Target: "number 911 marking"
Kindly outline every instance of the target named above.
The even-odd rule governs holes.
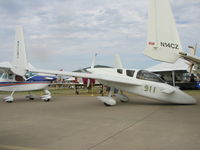
[[[156,89],[157,88],[152,86],[146,85],[144,87],[144,91],[147,92],[151,93],[155,93]]]

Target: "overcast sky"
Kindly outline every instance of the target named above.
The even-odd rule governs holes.
[[[158,63],[143,55],[142,52],[145,48],[147,28],[147,18],[148,0],[0,0],[0,62],[5,61],[10,61],[12,58],[12,54],[14,43],[15,26],[19,25],[23,26],[28,60],[36,67],[46,69],[63,69],[67,71],[70,71],[91,65],[92,58],[95,53],[98,53],[96,64],[113,65],[113,54],[117,53],[120,54],[124,67],[131,68],[146,68]],[[200,0],[171,0],[171,4],[177,24],[181,40],[182,46],[186,52],[188,45],[200,44]],[[198,56],[200,56],[200,48],[198,48]]]

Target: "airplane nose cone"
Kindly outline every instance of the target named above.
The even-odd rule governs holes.
[[[180,90],[176,90],[175,94],[176,102],[180,104],[196,104],[197,102],[195,98]]]

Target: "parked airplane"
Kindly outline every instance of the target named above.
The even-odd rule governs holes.
[[[165,102],[167,102],[179,104],[195,104],[196,100],[191,96],[190,96],[177,88],[167,84],[155,74],[152,73],[144,70],[132,69],[123,69],[122,64],[119,58],[120,57],[116,57],[116,67],[114,68],[94,68],[94,58],[92,65],[90,69],[87,69],[88,73],[81,73],[69,72],[44,70],[32,69],[31,71],[51,74],[64,75],[79,77],[90,78],[95,79],[100,83],[106,86],[111,87],[111,89],[108,95],[109,96],[98,96],[97,98],[101,101],[107,106],[117,105],[116,104],[116,100],[112,97],[114,93],[113,94],[115,88],[121,90],[119,91],[124,91],[132,93],[146,97],[158,100]],[[120,94],[115,94],[116,97],[122,101],[122,102],[126,102],[130,99],[129,98],[121,92]]]
[[[0,91],[8,91],[12,92],[10,96],[5,97],[4,100],[7,102],[13,102],[14,98],[13,99],[13,94],[18,91],[30,91],[44,89],[45,95],[41,96],[41,99],[45,101],[49,101],[51,98],[51,94],[48,90],[48,86],[57,78],[54,76],[44,75],[40,75],[36,73],[29,72],[27,68],[33,68],[28,65],[26,56],[24,40],[23,35],[23,31],[22,27],[17,27],[16,29],[15,42],[15,46],[14,50],[13,61],[11,64],[7,62],[8,63],[0,63]],[[34,98],[31,94],[27,97],[30,99],[34,99]]]
[[[200,74],[200,58],[196,56],[195,57],[195,52],[190,54],[183,51],[182,48],[177,30],[176,25],[170,5],[169,0],[149,0],[149,5],[148,28],[147,45],[144,54],[156,60],[163,61],[171,63],[174,63],[177,59],[182,58],[190,62],[190,71],[194,67],[195,72],[199,74]]]

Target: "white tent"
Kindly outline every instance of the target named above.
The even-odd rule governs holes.
[[[151,72],[159,72],[174,71],[178,71],[182,70],[187,71],[188,69],[188,64],[182,59],[177,60],[175,63],[171,64],[173,63],[167,63],[163,62],[161,63],[146,69],[147,70]]]

